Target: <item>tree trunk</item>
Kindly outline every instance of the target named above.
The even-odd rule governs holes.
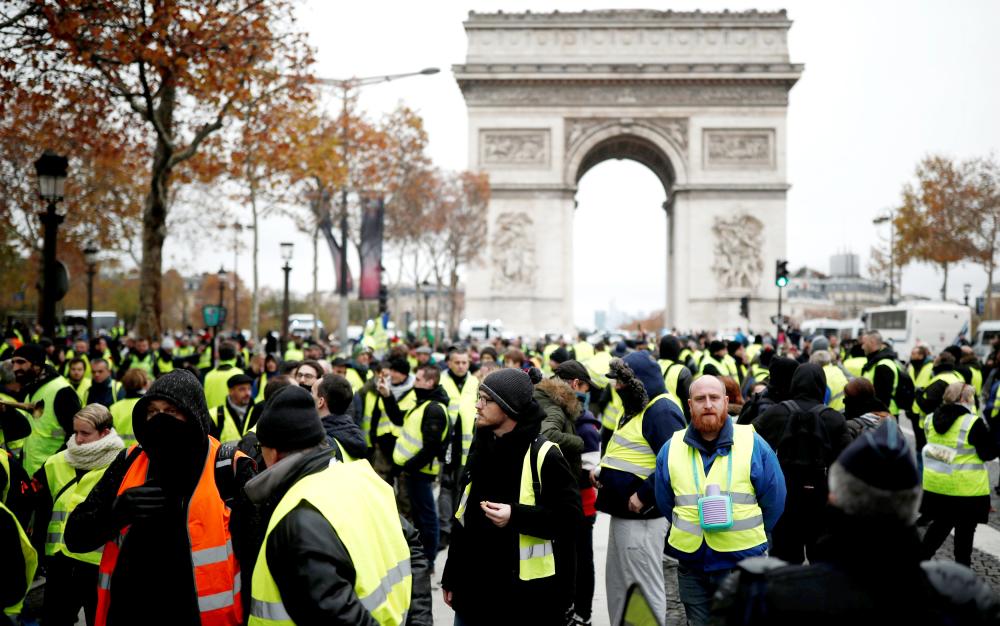
[[[450,272],[449,281],[449,321],[448,330],[451,336],[457,336],[457,318],[458,308],[457,310],[458,298],[457,289],[459,277],[457,271],[457,265],[453,265]]]
[[[318,332],[319,300],[318,293],[318,266],[319,228],[313,230],[313,279],[311,299],[312,309],[312,313],[314,318],[312,335],[314,341],[319,341]]]
[[[258,341],[260,336],[259,331],[260,312],[258,259],[259,253],[259,218],[256,200],[256,185],[251,178],[250,185],[250,200],[252,215],[253,243],[252,256],[253,278],[252,306],[251,315],[251,335],[254,341]]]
[[[171,172],[169,164],[173,152],[162,137],[158,137],[152,165],[150,190],[146,198],[143,213],[142,246],[143,255],[140,270],[139,310],[136,331],[138,336],[158,340],[162,329],[161,324],[162,304],[161,300],[162,286],[162,248],[167,234],[166,223],[168,208],[168,195]],[[163,128],[171,133],[173,126],[173,116],[176,94],[173,84],[168,81],[163,85],[160,105],[154,112]]]
[[[941,265],[943,272],[943,281],[941,291],[941,297],[942,301],[947,301],[947,293],[948,273],[949,263],[942,263]]]

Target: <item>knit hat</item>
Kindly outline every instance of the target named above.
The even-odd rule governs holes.
[[[840,455],[836,462],[857,478],[876,488],[891,491],[914,488],[919,485],[920,477],[910,448],[893,420],[886,420],[876,429],[867,431],[850,444]]]
[[[491,397],[511,419],[517,420],[525,415],[536,404],[533,398],[534,387],[527,373],[518,369],[510,368],[504,368],[490,373],[480,385],[479,389]]]
[[[709,343],[708,351],[710,355],[714,355],[719,352],[726,349],[726,344],[719,340],[714,340]]]
[[[44,348],[38,344],[31,343],[23,345],[15,350],[13,357],[23,358],[34,366],[40,366],[44,365],[46,356]]]
[[[736,341],[729,341],[726,346],[727,351],[729,355],[734,355],[744,345],[740,342]]]
[[[563,363],[569,360],[569,354],[565,347],[559,347],[550,353],[549,359],[559,364]]]
[[[203,387],[196,377],[190,372],[184,369],[176,369],[156,379],[145,394],[140,398],[133,409],[132,427],[137,440],[141,445],[143,441],[143,431],[146,421],[147,407],[152,400],[164,400],[175,406],[189,419],[199,423],[206,436],[209,432],[210,419]]]
[[[245,384],[253,384],[253,379],[249,376],[245,374],[238,374],[230,377],[227,381],[227,385],[229,389],[231,389],[238,385]]]
[[[401,374],[409,376],[410,371],[410,365],[406,358],[400,357],[394,357],[387,360],[388,368]]]
[[[318,445],[324,440],[326,435],[312,396],[307,390],[294,385],[290,385],[279,390],[266,404],[256,428],[257,439],[261,445],[281,451],[292,451],[305,449]]]
[[[812,352],[815,352],[823,350],[829,350],[830,344],[828,338],[824,336],[820,335],[813,338],[811,344],[811,348]]]

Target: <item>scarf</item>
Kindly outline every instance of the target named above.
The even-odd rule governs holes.
[[[96,441],[77,445],[75,436],[71,436],[67,441],[66,460],[75,469],[88,471],[108,466],[125,447],[124,443],[112,427],[109,434]]]

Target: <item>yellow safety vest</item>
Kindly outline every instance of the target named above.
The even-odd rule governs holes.
[[[92,376],[92,370],[90,362],[89,355],[85,353],[78,356],[85,363],[85,370],[84,379],[90,379]],[[65,356],[65,374],[68,379],[69,361],[72,360],[76,355],[74,350],[68,350]]]
[[[294,348],[290,348],[285,351],[283,359],[285,361],[302,361],[304,358],[304,353],[302,350]]]
[[[729,363],[725,363],[725,358],[721,361],[714,358],[711,354],[706,352],[703,356],[700,363],[698,374],[700,376],[705,375],[705,369],[710,363],[718,371],[720,376],[727,376],[738,380],[738,376],[734,368],[731,368]]]
[[[87,399],[92,383],[91,379],[86,377],[81,380],[79,385],[74,388],[75,392],[76,392],[82,406],[87,404]],[[71,387],[72,383],[70,383]]]
[[[397,466],[402,466],[417,455],[424,447],[421,428],[424,414],[427,407],[432,404],[438,405],[442,410],[447,418],[447,407],[440,402],[432,401],[427,401],[408,411],[404,418],[402,429],[396,440],[393,452],[393,461]],[[430,463],[420,468],[419,471],[430,476],[437,476],[440,472],[440,461],[435,457]],[[445,427],[442,432],[441,439],[442,444],[447,441],[450,430],[446,421]]]
[[[971,383],[975,390],[977,397],[982,393],[983,380],[982,371],[977,367],[970,366],[969,368],[971,372]]]
[[[549,364],[550,356],[555,350],[559,348],[559,344],[548,344],[543,349],[541,369],[546,376],[552,376],[552,369]]]
[[[228,382],[231,377],[238,375],[243,374],[243,370],[235,366],[235,360],[228,360],[219,363],[217,367],[206,374],[204,380],[204,390],[207,406],[212,407],[218,406],[224,403],[228,395]],[[221,371],[219,367],[230,364],[230,368]]]
[[[933,376],[928,383],[928,387],[939,381],[943,381],[948,385],[958,382],[964,382],[964,380],[958,372],[954,371],[944,371]],[[925,424],[925,419],[927,415],[918,405],[916,408],[917,415],[919,416],[918,423],[918,428],[924,428]]]
[[[141,370],[145,371],[149,378],[152,379],[154,375],[153,357],[151,352],[147,352],[145,356],[141,360],[135,357],[137,355],[130,355],[129,364],[129,368],[141,369]]]
[[[829,364],[822,367],[826,378],[827,386],[830,392],[830,399],[827,405],[838,411],[843,411],[845,405],[844,390],[848,383],[847,378],[837,365]]]
[[[235,418],[228,409],[228,403],[224,403],[216,407],[210,408],[209,413],[210,417],[217,428],[220,426],[220,420],[222,421],[219,439],[220,443],[224,443],[232,441],[239,441],[241,436],[237,427]],[[251,404],[248,408],[244,419],[249,416],[249,412],[253,405]]]
[[[528,535],[518,534],[519,580],[527,581],[555,576],[556,566],[552,541]],[[518,504],[528,506],[536,506],[536,501],[531,464],[531,451],[535,443],[531,443],[525,455],[522,466],[522,472],[520,480]],[[537,463],[535,468],[540,490],[542,471],[545,457],[551,447],[559,448],[556,444],[544,440],[538,447]],[[459,523],[463,524],[472,483],[470,481],[465,488],[455,516]]]
[[[745,349],[746,355],[748,361],[752,361],[756,355],[760,352],[763,346],[760,344],[755,343],[750,345]]]
[[[479,380],[473,376],[467,375],[461,392],[457,387],[449,372],[444,372],[440,383],[449,397],[448,413],[455,437],[461,435],[461,463],[463,467],[468,457],[475,431],[475,422],[477,415],[476,405],[478,397]],[[454,427],[460,418],[459,428]]]
[[[317,509],[334,529],[350,555],[355,571],[354,590],[361,603],[377,623],[386,626],[404,625],[410,604],[412,582],[409,548],[403,534],[392,488],[375,474],[367,460],[343,464],[333,459],[327,469],[300,479],[286,493],[271,516],[252,576],[250,626],[290,625],[294,624],[285,607],[278,587],[268,567],[266,552],[268,538],[277,524],[303,500]]]
[[[173,362],[172,358],[168,359],[164,359],[162,353],[158,352],[157,357],[156,364],[156,368],[161,376],[174,370]]]
[[[861,377],[864,366],[867,362],[867,358],[863,356],[853,357],[844,360],[843,363],[846,369],[855,377]]]
[[[894,378],[892,390],[892,396],[890,402],[889,410],[892,415],[898,415],[899,411],[895,401],[895,393],[898,385],[899,373],[898,366],[894,360],[886,358],[878,361],[871,367],[863,371],[863,377],[867,379],[874,384],[875,371],[879,366],[886,365],[892,368]]]
[[[109,409],[113,419],[113,424],[115,429],[125,444],[126,448],[136,443],[136,440],[133,428],[132,416],[134,408],[141,398],[137,397],[135,398],[128,398],[115,402]]]
[[[74,553],[67,548],[64,541],[64,532],[66,521],[74,509],[85,500],[104,474],[108,466],[87,471],[77,481],[77,471],[66,459],[66,451],[62,451],[49,458],[43,466],[50,494],[54,499],[51,516],[47,530],[45,549],[46,557],[61,553],[68,557],[94,565],[99,565],[104,547],[86,553]]]
[[[612,386],[610,392],[611,398],[601,415],[601,421],[602,429],[613,431],[617,428],[618,423],[624,414],[624,405],[614,386]]]
[[[4,607],[4,613],[10,616],[15,616],[19,615],[23,606],[23,602],[34,578],[38,563],[37,553],[31,544],[26,534],[15,516],[6,506],[3,502],[0,502],[0,515],[5,515],[10,517],[17,529],[22,553],[25,565],[25,582],[24,593],[21,597],[21,600],[9,607]]]
[[[575,360],[582,363],[587,360],[593,357],[595,353],[592,345],[586,341],[580,341],[572,346],[573,348],[575,356]]]
[[[933,365],[932,361],[928,360],[921,367],[920,371],[916,372],[912,364],[907,365],[907,370],[910,377],[913,381],[915,389],[915,398],[913,405],[911,410],[913,414],[920,414],[920,408],[916,401],[916,397],[919,397],[921,391],[929,385],[933,374]]]
[[[55,397],[59,391],[70,386],[68,382],[60,376],[56,376],[36,390],[30,397],[28,402],[33,404],[39,401],[44,401],[44,408],[42,416],[38,418],[31,416],[32,433],[26,439],[24,446],[24,468],[29,476],[33,476],[49,457],[62,447],[66,438],[66,433],[59,423],[54,413]]]
[[[0,429],[0,446],[5,446],[11,451],[22,448],[27,437],[14,441],[6,441],[5,436],[4,429]],[[31,414],[21,409],[15,409],[7,406],[6,411],[16,411],[22,415],[31,423],[32,418]],[[7,394],[0,392],[0,401],[9,402],[17,402],[17,400]]]
[[[358,392],[364,384],[364,381],[358,372],[353,367],[348,367],[345,374],[345,377],[349,382],[354,393]]]
[[[685,366],[681,363],[677,363],[669,359],[661,359],[659,362],[663,378],[668,390],[676,397],[678,396],[677,387],[680,374]]]
[[[371,422],[376,410],[380,411],[379,421],[376,427],[376,437],[391,432],[389,427],[391,423],[385,413],[381,400],[381,396],[375,391],[368,391],[364,397],[362,417],[360,427],[364,434],[366,443],[366,447],[371,448],[374,443],[371,437]],[[385,424],[383,427],[383,420]]]
[[[608,382],[607,375],[610,370],[610,362],[612,358],[611,354],[606,351],[597,352],[589,359],[581,363],[585,366],[592,381],[598,388],[602,389],[607,386]]]
[[[758,504],[751,478],[751,463],[754,441],[753,426],[733,424],[733,444],[727,455],[716,457],[706,477],[700,451],[684,443],[685,430],[676,431],[671,438],[667,462],[675,502],[668,539],[669,545],[684,553],[695,553],[704,541],[715,552],[734,552],[748,549],[767,543],[762,512]],[[732,496],[733,525],[727,529],[708,531],[701,528],[697,500],[704,495],[708,484],[719,485],[723,493]]]
[[[210,370],[212,367],[212,350],[209,346],[205,346],[199,355],[199,358],[197,366],[199,370]]]
[[[642,434],[642,425],[645,413],[655,403],[661,400],[670,401],[670,394],[660,394],[651,400],[639,415],[633,418],[624,425],[617,428],[608,445],[604,457],[601,462],[601,467],[606,467],[634,474],[640,478],[644,479],[651,475],[655,468],[657,450],[653,450]]]
[[[968,437],[974,422],[980,417],[974,413],[969,413],[955,420],[947,432],[940,434],[933,428],[932,420],[927,420],[924,428],[928,442],[922,451],[923,463],[923,490],[944,495],[967,497],[986,495],[990,493],[988,472],[984,462],[978,455],[974,447],[969,444]]]

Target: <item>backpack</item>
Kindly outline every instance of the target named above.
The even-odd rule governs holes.
[[[789,416],[775,451],[785,477],[789,492],[800,490],[814,493],[825,492],[827,488],[827,468],[833,460],[833,447],[820,415],[827,407],[821,403],[806,411],[795,400],[786,400],[781,402],[789,411]]]
[[[898,410],[903,411],[910,412],[916,398],[916,391],[914,383],[907,370],[894,361],[894,365],[897,371],[897,385],[894,394],[894,399]]]

